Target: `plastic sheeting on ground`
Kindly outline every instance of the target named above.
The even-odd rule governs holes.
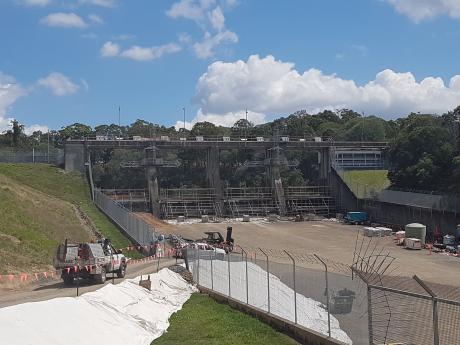
[[[212,268],[213,276],[211,281],[211,260],[200,260],[200,265],[198,270],[198,261],[194,261],[190,268],[194,271],[195,278],[199,273],[199,284],[205,287],[212,288],[217,292],[227,295],[229,294],[228,267],[230,264],[230,292],[232,298],[245,302],[247,301],[246,288],[246,269],[245,262],[230,262],[218,260],[212,260]],[[328,333],[328,316],[326,308],[322,303],[297,293],[297,320],[298,324],[315,331],[327,335]],[[291,321],[295,321],[294,296],[294,291],[274,275],[270,274],[269,277],[270,299],[270,313]],[[248,261],[248,296],[249,304],[260,309],[268,311],[268,299],[267,272],[259,266]],[[339,321],[332,315],[330,315],[331,331],[332,338],[336,339],[348,344],[352,344],[350,337],[340,328]]]
[[[162,269],[159,273],[150,275],[152,282],[152,291],[143,288],[138,285],[139,277],[131,280],[127,280],[117,285],[109,284],[93,292],[87,293],[79,297],[56,298],[51,300],[17,305],[0,309],[0,344],[5,345],[86,345],[100,344],[123,345],[150,345],[153,340],[161,336],[169,326],[169,316],[181,309],[183,305],[197,289],[186,283],[181,276],[167,269]]]

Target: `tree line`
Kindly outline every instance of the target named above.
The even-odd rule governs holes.
[[[364,116],[350,109],[343,109],[335,111],[327,110],[312,115],[304,110],[300,110],[286,117],[281,117],[267,123],[256,125],[245,119],[240,119],[231,127],[217,126],[209,122],[197,122],[191,130],[168,127],[139,119],[129,125],[103,124],[93,128],[85,124],[75,123],[47,133],[35,132],[30,135],[24,134],[24,127],[14,120],[10,130],[0,134],[0,147],[31,148],[40,148],[49,143],[54,147],[62,147],[67,139],[79,139],[96,135],[121,138],[134,136],[151,137],[166,135],[173,136],[225,136],[254,137],[258,136],[327,137],[337,141],[388,141],[390,145],[387,155],[390,168],[388,174],[393,188],[450,192],[460,192],[460,106],[441,115],[413,113],[395,120],[386,120],[377,116]],[[125,152],[122,150],[99,151],[93,158],[96,164],[95,172],[99,183],[106,187],[126,187],[126,180],[140,184],[144,182],[143,173],[128,172],[120,168],[120,163],[127,160],[142,159],[142,153]],[[229,150],[221,153],[221,170],[224,180],[231,185],[263,186],[266,181],[265,172],[247,168],[247,162],[263,160],[265,158],[252,151],[233,151]],[[179,169],[172,169],[162,178],[168,187],[197,186],[203,178],[204,158],[201,153],[186,151],[169,154],[168,159],[181,161]],[[296,162],[283,168],[281,172],[284,184],[291,185],[314,183],[317,178],[317,157],[310,152],[295,152],[283,153],[286,162]],[[126,174],[132,174],[131,178],[126,179]]]

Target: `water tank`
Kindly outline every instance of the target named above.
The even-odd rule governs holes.
[[[426,234],[426,226],[422,224],[414,223],[410,223],[412,224],[407,224],[405,228],[405,237],[408,238],[416,238],[420,240],[422,244],[425,244]]]

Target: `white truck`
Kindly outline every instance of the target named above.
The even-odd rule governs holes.
[[[64,244],[59,245],[57,251],[54,261],[54,267],[61,270],[61,277],[66,285],[71,285],[76,278],[89,279],[101,284],[105,283],[107,273],[116,273],[118,278],[122,278],[126,275],[127,260],[125,256],[114,248],[109,240],[105,239],[94,243],[87,243],[71,244],[66,240]]]

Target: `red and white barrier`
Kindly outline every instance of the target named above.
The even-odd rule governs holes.
[[[11,273],[4,275],[0,275],[0,286],[3,284],[16,282],[17,283],[24,283],[37,282],[43,280],[49,280],[60,279],[61,274],[61,270],[52,270],[50,271],[44,271],[28,273]],[[163,253],[163,247],[157,249],[157,254],[145,258],[139,259],[127,259],[127,265],[139,264],[151,261],[160,258],[171,257],[174,253],[174,249],[167,249],[165,253]],[[86,265],[84,266],[74,266],[73,268],[75,272],[85,270],[90,272],[97,267],[102,265]],[[112,264],[116,265],[119,264],[119,260],[113,260]],[[66,267],[67,273],[70,273],[71,267]]]

